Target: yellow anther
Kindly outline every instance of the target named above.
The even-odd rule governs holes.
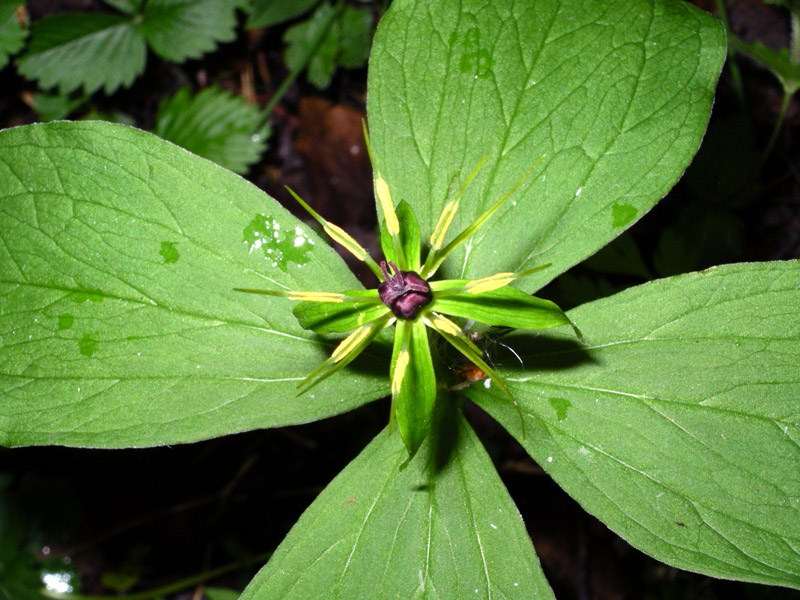
[[[391,391],[393,396],[397,396],[399,394],[402,383],[409,361],[409,352],[405,349],[400,351],[395,366],[391,386]]]
[[[396,215],[387,183],[382,177],[378,177],[375,181],[375,186],[378,197],[385,220],[388,232],[392,237],[396,237],[399,233],[399,223]]]
[[[495,290],[503,287],[514,281],[517,277],[516,273],[507,272],[503,272],[487,277],[472,281],[465,285],[464,291],[467,293],[476,294]]]
[[[285,296],[290,300],[297,301],[326,302],[324,303],[340,303],[344,301],[345,296],[339,293],[321,292],[297,291],[288,291]]]
[[[438,220],[433,233],[430,238],[431,250],[436,251],[442,246],[447,231],[458,209],[459,202],[454,200],[446,204],[443,209]]]

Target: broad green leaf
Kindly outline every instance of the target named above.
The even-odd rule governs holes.
[[[554,266],[521,283],[523,290],[531,292],[609,242],[649,210],[678,179],[698,147],[708,119],[714,88],[726,53],[723,29],[712,17],[685,2],[670,0],[590,0],[583,2],[552,2],[545,0],[430,2],[423,0],[395,0],[378,27],[370,61],[368,108],[370,130],[377,163],[394,196],[408,201],[416,213],[424,240],[431,234],[455,174],[463,180],[488,152],[488,159],[464,195],[449,236],[455,236],[509,189],[534,165],[530,175],[477,234],[446,261],[444,278],[473,278],[549,262]]]
[[[298,399],[296,386],[326,358],[335,344],[299,327],[289,300],[234,292],[233,287],[338,291],[360,287],[336,253],[316,234],[255,187],[230,172],[145,132],[101,122],[59,123],[25,126],[0,132],[0,428],[3,445],[54,444],[100,447],[141,446],[186,442],[256,428],[311,421],[349,410],[388,393],[388,353],[376,346],[354,371],[332,377]]]
[[[324,3],[306,20],[291,27],[284,35],[284,40],[288,45],[285,54],[286,66],[293,70],[298,69],[307,63],[307,76],[310,82],[320,89],[326,88],[330,83],[337,65],[347,68],[356,68],[362,66],[369,56],[372,25],[372,15],[365,9],[360,9],[339,5],[335,8],[328,3]]]
[[[287,21],[301,15],[311,9],[320,0],[295,0],[288,2],[285,0],[254,0],[251,7],[247,25],[248,28],[266,27]]]
[[[409,458],[398,432],[383,432],[321,493],[241,596],[241,600],[282,600],[426,598],[441,600],[461,600],[465,598],[550,599],[554,597],[543,575],[529,537],[518,512],[476,436],[460,415],[446,414],[450,427],[435,437],[441,442],[433,451],[427,442],[403,471],[401,467]]]
[[[445,314],[469,319],[493,326],[504,326],[523,329],[541,329],[570,324],[569,320],[557,305],[548,300],[535,297],[509,286],[492,291],[476,294],[463,293],[434,299],[430,309]],[[457,281],[463,285],[468,281]]]
[[[234,10],[247,4],[247,0],[148,0],[145,4],[139,29],[143,33],[152,49],[163,58],[176,62],[182,62],[189,58],[198,58],[207,52],[214,50],[219,42],[227,42],[235,39],[236,15]]]
[[[210,86],[192,98],[189,88],[183,88],[170,98],[163,101],[159,109],[154,133],[222,166],[239,173],[245,173],[251,165],[259,160],[266,147],[269,135],[268,116],[257,106],[245,103],[242,97],[234,96],[218,86]]]
[[[91,94],[102,87],[106,94],[111,94],[121,86],[128,87],[144,69],[146,57],[146,44],[144,36],[133,25],[128,17],[115,15],[82,13],[48,16],[32,25],[30,43],[26,51],[18,60],[19,72],[25,77],[38,80],[40,88],[57,87],[60,94],[67,94],[81,87],[86,94]]]
[[[22,47],[28,31],[23,27],[23,23],[20,22],[19,9],[25,5],[24,0],[0,0],[0,69],[4,68],[8,62],[9,56],[18,52]]]
[[[669,564],[710,575],[800,588],[800,308],[800,261],[731,265],[655,281],[572,310],[567,315],[584,330],[587,345],[583,348],[555,330],[534,338],[521,332],[502,339],[521,356],[526,368],[520,370],[512,364],[498,367],[526,416],[527,437],[520,439],[517,417],[497,392],[476,385],[467,392],[503,424],[571,496],[637,548]]]
[[[430,431],[433,411],[437,395],[437,386],[428,339],[427,329],[421,319],[414,321],[401,321],[397,322],[391,372],[392,382],[392,416],[411,457],[415,454]]]

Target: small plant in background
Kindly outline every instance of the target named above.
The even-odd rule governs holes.
[[[566,312],[530,295],[619,236],[656,204],[680,177],[701,143],[726,48],[722,25],[705,13],[676,0],[561,3],[395,0],[378,27],[370,59],[368,113],[385,263],[379,264],[350,236],[310,210],[328,235],[366,263],[381,282],[377,290],[364,290],[341,259],[308,227],[255,187],[223,169],[138,130],[108,123],[51,123],[0,132],[0,293],[0,444],[116,448],[180,444],[243,431],[316,421],[390,395],[396,427],[387,427],[320,493],[240,598],[553,598],[525,526],[462,407],[469,400],[489,413],[551,477],[585,508],[637,548],[668,564],[711,576],[800,588],[800,498],[798,393],[800,389],[800,265],[795,261],[728,265],[645,283]],[[446,367],[447,349],[429,343],[428,328],[438,331],[482,373],[461,381]],[[490,364],[483,352],[498,332],[476,331],[475,322],[515,327],[501,338],[520,360]],[[333,30],[336,4],[328,29],[305,25],[319,43]],[[394,341],[378,329],[397,319]],[[256,298],[233,288],[271,290]],[[278,5],[264,2],[257,7],[268,16]],[[564,326],[580,326],[584,342]],[[285,298],[301,302],[291,314]]]

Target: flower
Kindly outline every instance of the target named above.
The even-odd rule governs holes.
[[[389,425],[395,422],[409,453],[412,457],[428,433],[438,389],[427,334],[428,329],[435,331],[496,384],[516,407],[515,401],[502,379],[483,357],[481,350],[451,317],[468,319],[488,325],[530,329],[542,329],[572,323],[553,302],[528,295],[508,284],[550,265],[545,265],[518,272],[503,272],[475,280],[431,280],[447,256],[473,235],[502,205],[522,182],[528,173],[463,231],[446,244],[445,239],[464,192],[484,161],[485,156],[472,172],[456,197],[446,202],[429,240],[430,249],[425,261],[421,261],[420,229],[410,205],[403,201],[395,208],[387,183],[376,169],[375,188],[385,223],[381,241],[387,259],[378,264],[357,241],[339,227],[327,221],[291,190],[287,189],[321,226],[328,235],[371,269],[381,282],[377,289],[334,292],[260,290],[236,288],[240,291],[277,296],[300,302],[292,311],[302,326],[322,334],[350,332],[327,359],[298,385],[301,394],[346,366],[361,353],[382,330],[395,325],[394,342],[390,373],[392,399]],[[372,153],[367,136],[367,149],[372,160]]]

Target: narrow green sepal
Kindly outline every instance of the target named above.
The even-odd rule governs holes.
[[[333,354],[316,369],[302,380],[298,385],[298,397],[352,362],[393,319],[392,315],[388,314],[382,318],[363,326],[342,341]],[[340,357],[336,355],[351,337],[356,336],[360,332],[364,334]]]
[[[532,296],[508,285],[495,290],[476,294],[463,293],[434,298],[429,310],[449,315],[469,319],[492,326],[504,326],[520,329],[544,329],[564,325],[573,325],[566,314],[553,302]]]
[[[382,250],[386,259],[395,262],[402,270],[420,272],[421,237],[418,222],[411,206],[404,199],[396,206],[396,212],[400,228],[399,235],[401,248],[404,256],[398,261],[393,240],[384,223],[381,228],[380,241]],[[404,259],[405,265],[401,264]]]
[[[484,372],[501,390],[515,408],[519,416],[523,440],[525,436],[525,422],[520,407],[506,386],[502,378],[482,357],[482,351],[451,321],[435,313],[431,313],[428,317],[423,317],[424,324],[437,331],[440,335],[466,358]]]
[[[437,393],[436,382],[426,328],[421,320],[398,322],[396,340],[392,360],[392,406],[394,419],[410,457],[413,457],[430,431],[431,421]]]
[[[345,332],[367,324],[389,313],[390,309],[381,303],[372,301],[363,301],[334,304],[330,303],[302,302],[294,306],[293,313],[302,327],[320,334],[339,333]]]

